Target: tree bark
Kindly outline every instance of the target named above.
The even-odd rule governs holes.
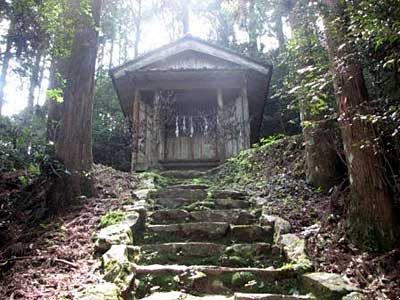
[[[57,102],[53,99],[48,99],[46,100],[48,108],[47,131],[47,137],[48,141],[52,144],[56,144],[59,135],[63,104]],[[63,80],[65,80],[68,72],[69,58],[59,57],[53,57],[50,68],[50,72],[48,90],[59,90],[64,91],[64,87]]]
[[[39,48],[36,50],[35,61],[32,68],[32,73],[31,73],[29,90],[28,99],[28,106],[27,106],[29,114],[33,114],[35,95],[35,90],[39,85],[40,81],[39,80],[40,68],[40,64],[42,57],[42,53],[43,51]]]
[[[372,124],[368,120],[363,120],[360,116],[367,114],[370,106],[368,94],[364,79],[361,65],[355,56],[356,50],[352,48],[351,41],[346,37],[347,19],[344,4],[336,0],[325,0],[326,11],[324,11],[325,25],[328,44],[333,70],[336,76],[336,94],[342,135],[349,174],[351,194],[348,210],[348,223],[350,237],[361,247],[380,251],[389,249],[398,243],[399,224],[393,204],[392,193],[387,180],[383,160],[380,153],[375,153],[374,146],[376,135]]]
[[[138,0],[138,14],[136,18],[135,25],[136,25],[135,40],[134,57],[137,58],[139,54],[139,47],[141,36],[141,32],[142,14],[142,0]]]
[[[6,85],[8,69],[9,67],[9,63],[12,57],[11,50],[13,42],[12,35],[12,31],[13,30],[9,29],[7,36],[6,48],[2,58],[2,65],[0,77],[0,117],[2,114],[3,107],[5,102],[4,91]],[[11,23],[10,28],[12,25]]]
[[[184,35],[188,34],[190,31],[190,14],[189,10],[190,4],[190,0],[183,0],[182,6],[183,5],[182,11],[182,15],[183,33]]]
[[[94,90],[94,78],[97,52],[98,42],[98,28],[100,19],[102,0],[92,0],[92,20],[83,19],[77,24],[68,72],[67,83],[64,95],[63,110],[61,121],[61,126],[60,135],[56,145],[56,157],[62,161],[71,175],[68,181],[68,185],[58,192],[62,201],[61,205],[79,195],[91,196],[94,192],[93,181],[89,173],[93,166],[91,130],[92,114]]]

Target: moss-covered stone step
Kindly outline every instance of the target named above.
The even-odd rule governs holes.
[[[266,243],[236,244],[230,246],[214,243],[204,243],[193,242],[189,243],[171,243],[143,245],[140,252],[140,264],[146,265],[153,264],[162,264],[169,265],[173,264],[190,265],[214,265],[234,267],[268,267],[272,266],[278,268],[283,266],[285,262],[279,251]]]
[[[189,300],[234,300],[230,297],[218,295],[196,296],[177,291],[174,291],[170,292],[163,292],[155,293],[147,297],[141,299],[144,300],[184,300],[182,299]]]
[[[269,294],[257,294],[239,293],[235,293],[235,294],[232,300],[316,300],[314,299],[316,298],[311,295],[289,295]]]
[[[311,300],[316,299],[312,296],[290,295],[266,294],[256,294],[236,293],[232,296],[211,295],[201,296],[196,296],[176,291],[171,292],[162,292],[153,294],[145,298],[142,298],[142,300],[183,300],[181,299],[190,300]]]
[[[211,198],[218,199],[227,199],[242,200],[246,199],[247,195],[246,193],[242,191],[228,190],[213,190],[215,191],[211,191],[210,194]]]
[[[199,189],[190,189],[182,188],[184,189],[172,188],[163,188],[151,193],[149,197],[157,199],[162,198],[178,198],[194,200],[203,200],[207,198],[207,193],[205,190]]]
[[[190,207],[191,206],[196,204],[194,203],[202,202],[195,199],[191,199],[185,198],[176,197],[174,198],[157,198],[153,199],[154,204],[159,207],[167,209],[174,209]]]
[[[162,225],[148,225],[146,228],[144,238],[144,243],[167,242],[198,241],[211,241],[220,240],[226,237],[229,232],[229,224],[225,222],[202,222],[200,223],[186,223]]]
[[[221,209],[246,209],[251,207],[251,203],[249,201],[245,200],[234,199],[226,198],[216,198],[212,200],[215,204],[215,207]]]
[[[290,270],[262,269],[258,268],[233,268],[210,266],[193,266],[189,267],[177,266],[165,266],[158,265],[154,266],[138,266],[136,270],[136,278],[137,285],[135,294],[139,299],[151,294],[157,286],[157,291],[164,292],[179,290],[187,292],[196,295],[218,294],[225,295],[232,295],[236,292],[251,293],[262,293],[285,294],[298,293],[300,289],[300,285],[294,272]]]
[[[199,178],[205,175],[206,174],[204,171],[194,170],[167,170],[169,171],[165,171],[161,172],[161,175],[167,177],[169,177],[177,179],[188,179]]]
[[[256,223],[258,221],[256,216],[245,210],[236,209],[228,210],[202,210],[189,212],[189,211],[181,209],[163,209],[154,211],[149,214],[150,222],[154,224],[168,224],[192,222],[225,222],[236,225],[248,225]]]
[[[191,220],[197,222],[202,222],[206,221],[213,222],[221,221],[236,225],[248,225],[256,223],[258,221],[255,215],[252,214],[247,211],[239,209],[233,209],[229,210],[210,210],[194,211],[190,213]]]
[[[159,225],[147,225],[142,242],[146,244],[150,243],[175,242],[196,242],[219,241],[228,244],[242,242],[246,243],[255,242],[264,242],[271,243],[273,239],[273,230],[271,226],[249,225],[230,225],[226,222],[197,222],[193,223],[186,223]]]
[[[236,242],[263,242],[272,243],[273,237],[274,232],[272,226],[249,225],[230,225],[229,239]]]
[[[209,185],[203,184],[178,184],[180,185],[175,185],[167,187],[170,189],[182,189],[199,190],[207,190],[209,187]]]

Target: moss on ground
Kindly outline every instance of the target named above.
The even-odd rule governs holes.
[[[100,227],[103,228],[108,227],[106,226],[114,225],[120,223],[121,223],[124,218],[125,214],[123,211],[117,210],[115,211],[111,211],[109,212],[105,215],[101,217],[100,222]]]

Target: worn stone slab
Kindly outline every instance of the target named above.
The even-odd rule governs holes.
[[[184,189],[168,188],[164,188],[150,194],[150,197],[155,198],[180,198],[194,200],[199,201],[203,200],[207,198],[207,193],[205,190],[191,189]]]
[[[151,218],[153,224],[172,224],[189,222],[191,218],[190,219],[190,214],[188,211],[181,209],[164,209],[160,210],[154,211],[148,216]]]
[[[187,241],[201,241],[216,240],[224,238],[227,234],[229,230],[229,224],[222,222],[203,222],[201,223],[184,223],[180,224],[158,225],[148,225],[146,229],[146,235],[150,237],[149,239],[153,241],[167,240],[171,242],[184,240]]]
[[[164,274],[177,275],[185,273],[202,273],[208,276],[221,277],[227,275],[231,275],[236,273],[245,272],[251,273],[267,281],[272,281],[281,279],[296,278],[296,273],[289,270],[281,270],[270,268],[267,269],[263,268],[237,268],[217,266],[204,266],[200,265],[194,266],[170,265],[161,265],[157,264],[155,265],[141,266],[137,266],[136,270],[137,274]]]
[[[211,197],[217,199],[225,199],[244,200],[247,196],[247,194],[246,193],[242,191],[228,190],[215,190],[211,192]]]
[[[109,282],[118,283],[120,287],[123,285],[122,289],[126,289],[129,285],[134,271],[134,266],[129,260],[129,251],[127,245],[112,245],[110,249],[102,256],[103,279]]]
[[[306,253],[305,241],[294,234],[285,234],[281,236],[279,243],[283,249],[285,255],[289,261],[293,266],[294,270],[303,273],[312,270],[313,266],[311,261]]]
[[[234,300],[314,300],[316,299],[312,296],[302,295],[287,295],[267,294],[255,294],[239,293],[235,293],[234,296]]]
[[[359,292],[353,292],[343,297],[342,300],[367,300],[367,296]]]
[[[251,224],[256,223],[257,220],[255,216],[245,210],[233,209],[231,210],[208,210],[194,211],[190,213],[191,219],[197,222],[202,222],[206,221],[211,222],[225,222],[236,225],[247,225]]]
[[[155,187],[153,187],[149,188],[136,190],[132,193],[140,200],[148,200],[150,194],[155,192],[157,191],[153,188]]]
[[[209,295],[201,297],[199,297],[188,294],[181,292],[173,291],[171,292],[164,292],[156,293],[144,298],[141,299],[144,300],[194,300],[224,300],[233,299],[230,297],[223,296],[217,295]]]
[[[231,240],[243,242],[271,242],[273,235],[273,230],[271,226],[248,225],[232,225],[230,229],[229,237]]]
[[[155,199],[154,200],[155,204],[159,205],[164,208],[171,209],[175,209],[195,203],[198,201],[194,199],[176,198],[157,198]]]
[[[194,170],[168,170],[170,171],[165,171],[161,172],[161,174],[162,176],[171,177],[179,179],[189,179],[201,177],[206,174],[204,173],[206,172]]]
[[[103,253],[109,250],[112,245],[117,245],[121,244],[128,245],[133,245],[133,236],[132,231],[129,224],[120,223],[120,224],[111,225],[106,227],[102,229],[98,233],[93,236],[93,239],[95,243],[95,248],[97,252]]]
[[[315,295],[318,299],[323,300],[340,300],[344,296],[352,292],[356,292],[359,290],[345,281],[340,275],[331,273],[316,272],[302,275],[302,281],[305,289]]]
[[[164,255],[177,255],[182,256],[201,257],[205,257],[222,255],[225,249],[225,245],[213,243],[191,242],[187,242],[185,243],[172,243],[154,244],[150,244],[141,246],[141,252],[158,252]]]
[[[236,256],[249,259],[253,259],[258,256],[267,255],[269,255],[271,251],[271,245],[268,243],[248,243],[244,244],[234,244],[225,248],[225,254],[231,256]]]
[[[246,209],[250,207],[250,203],[248,201],[244,200],[224,199],[215,199],[213,200],[217,208],[226,209]]]
[[[278,243],[280,238],[282,234],[286,234],[290,232],[291,230],[291,224],[287,221],[279,216],[263,214],[260,219],[260,221],[262,225],[266,225],[273,226],[274,230],[274,243]]]
[[[183,184],[179,185],[169,186],[170,189],[182,189],[199,190],[205,190],[209,188],[209,186],[205,184]]]
[[[101,283],[96,283],[92,285],[86,286],[83,292],[79,293],[78,297],[73,298],[79,300],[120,300],[122,299],[119,294],[119,290],[118,286],[112,283],[108,282],[103,282]]]

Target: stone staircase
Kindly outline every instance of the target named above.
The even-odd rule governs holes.
[[[282,268],[285,264],[285,260],[279,248],[273,245],[274,230],[270,224],[260,224],[260,217],[250,203],[246,194],[242,192],[221,190],[209,191],[207,185],[191,184],[181,184],[160,189],[150,194],[151,203],[145,230],[139,241],[140,253],[137,263],[134,294],[136,299],[183,299],[193,297],[208,299],[312,299],[312,296],[292,295],[299,294],[297,274],[293,270]]]
[[[355,289],[342,281],[338,276],[326,278],[324,282],[315,279],[320,273],[302,274],[311,270],[312,266],[304,251],[304,241],[291,234],[286,234],[290,227],[288,222],[278,217],[264,215],[260,209],[253,206],[247,195],[242,191],[210,190],[206,184],[185,184],[173,185],[139,194],[145,195],[139,205],[124,207],[127,214],[123,222],[103,229],[95,238],[98,251],[103,253],[102,264],[104,278],[118,287],[114,295],[110,291],[110,298],[98,298],[99,300],[124,299],[169,300],[197,299],[214,300],[278,300],[315,299],[338,300]]]

